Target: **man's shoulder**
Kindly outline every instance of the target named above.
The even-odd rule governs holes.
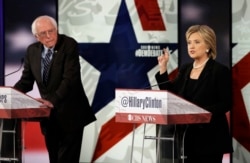
[[[31,44],[28,46],[28,49],[34,49],[32,50],[37,49],[41,49],[42,45],[40,42],[35,42]]]
[[[73,42],[76,43],[77,42],[73,37],[63,34],[58,34],[58,36],[59,42],[61,40],[69,42]]]

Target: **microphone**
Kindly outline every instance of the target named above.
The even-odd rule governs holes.
[[[149,86],[143,89],[147,89],[157,86],[170,82],[170,80],[166,81],[152,85]]]
[[[20,71],[24,63],[24,58],[22,58],[21,61],[21,63],[18,69],[10,73],[3,75],[5,76],[0,78],[4,78],[17,72]]]

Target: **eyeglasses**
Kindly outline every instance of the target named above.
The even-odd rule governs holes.
[[[41,37],[42,38],[46,37],[47,35],[51,35],[55,33],[56,30],[55,29],[51,29],[49,30],[38,33],[37,32],[37,36]]]

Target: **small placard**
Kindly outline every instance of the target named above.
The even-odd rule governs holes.
[[[210,122],[211,117],[211,113],[196,105],[174,94],[167,91],[161,90],[154,90],[120,89],[116,89],[115,95],[116,95],[115,99],[116,115],[116,122],[133,123],[143,123],[166,124],[183,124],[202,123],[206,123]]]
[[[50,109],[48,108],[43,108],[39,106],[42,104],[33,98],[11,87],[0,87],[0,118],[5,118],[9,119],[16,118],[27,118],[44,117],[48,117],[50,113]]]
[[[115,103],[116,105],[116,121],[120,122],[141,123],[154,123],[165,124],[167,119],[167,112],[168,114],[167,108],[168,110],[167,94],[165,91],[149,90],[120,89],[116,89],[115,95],[116,95]]]

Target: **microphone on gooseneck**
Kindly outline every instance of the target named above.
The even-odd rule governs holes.
[[[2,77],[0,78],[4,78],[15,73],[16,73],[21,70],[22,67],[24,63],[24,58],[22,58],[21,61],[21,63],[18,69],[10,73],[6,74]]]
[[[149,89],[154,87],[159,86],[166,83],[170,82],[170,80],[166,81],[152,85],[149,86],[144,88],[145,89]]]

